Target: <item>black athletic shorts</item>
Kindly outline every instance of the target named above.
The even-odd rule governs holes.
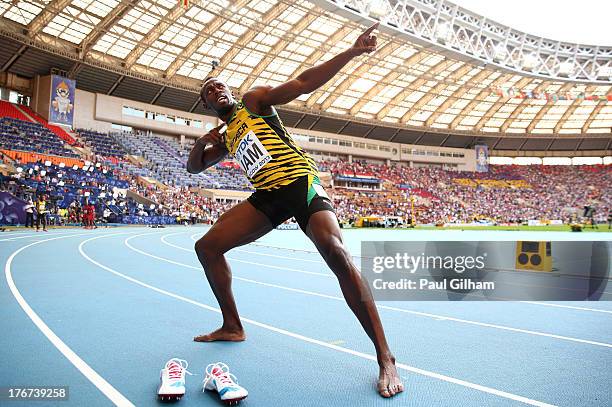
[[[257,209],[265,214],[275,228],[289,218],[294,217],[302,230],[305,232],[311,215],[319,211],[326,210],[334,212],[332,203],[320,184],[319,179],[315,177],[309,184],[309,176],[304,176],[297,179],[290,184],[286,185],[274,190],[258,190],[248,197],[248,201]]]

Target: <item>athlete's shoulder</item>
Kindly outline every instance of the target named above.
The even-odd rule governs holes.
[[[242,100],[249,111],[257,115],[261,116],[265,116],[269,115],[274,114],[274,110],[272,106],[264,106],[261,100],[264,100],[265,96],[272,88],[272,86],[266,85],[260,85],[251,88],[244,94]]]

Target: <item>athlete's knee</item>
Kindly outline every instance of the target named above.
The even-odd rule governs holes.
[[[324,251],[325,260],[335,273],[352,269],[352,260],[350,254],[340,239],[336,237],[331,237],[326,243]]]
[[[197,240],[194,247],[197,254],[199,258],[209,259],[222,254],[219,250],[215,241],[214,236],[212,239],[208,234]]]

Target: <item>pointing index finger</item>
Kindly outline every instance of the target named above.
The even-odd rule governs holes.
[[[372,31],[373,31],[378,28],[379,24],[379,22],[376,22],[376,23],[369,27],[363,34],[364,35],[368,35],[372,33]]]

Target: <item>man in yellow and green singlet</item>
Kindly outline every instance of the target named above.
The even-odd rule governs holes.
[[[330,80],[353,58],[376,50],[376,37],[370,34],[378,27],[377,23],[359,36],[352,47],[329,60],[305,71],[295,78],[275,87],[260,86],[249,89],[240,101],[235,100],[228,85],[214,77],[207,78],[201,90],[201,99],[205,106],[212,109],[223,123],[197,140],[190,154],[187,166],[189,173],[199,173],[216,164],[230,154],[237,160],[256,191],[245,201],[226,211],[196,244],[196,251],[222,312],[223,324],[218,330],[195,337],[195,341],[242,341],[246,339],[231,289],[231,271],[224,254],[231,249],[254,241],[291,217],[295,217],[300,227],[313,242],[328,265],[338,278],[345,300],[375,345],[379,367],[378,391],[382,397],[390,397],[403,391],[403,385],[395,367],[395,359],[388,346],[380,319],[370,291],[344,245],[340,229],[331,201],[320,184],[317,167],[313,159],[296,144],[278,116],[274,106],[288,103],[301,95],[311,93]],[[226,132],[220,132],[226,126]]]

